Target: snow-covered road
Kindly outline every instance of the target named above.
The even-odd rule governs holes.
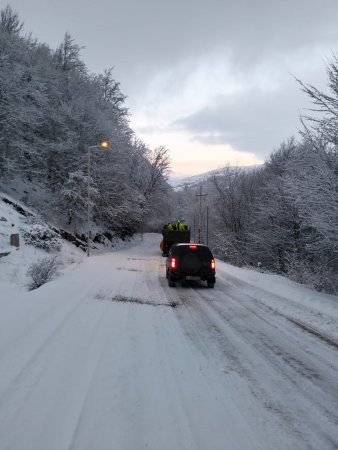
[[[273,450],[338,449],[338,351],[335,332],[338,316],[318,312],[316,300],[307,309],[299,295],[296,301],[282,291],[272,293],[252,282],[238,279],[219,262],[215,289],[208,289],[201,282],[185,287],[168,288],[164,274],[165,259],[160,256],[158,235],[148,234],[140,244],[120,251],[91,257],[79,266],[37,290],[12,298],[0,299],[0,450],[253,450],[260,449]],[[311,317],[317,316],[316,325],[326,322],[326,333],[312,332]],[[333,295],[322,306],[323,311],[335,311]]]

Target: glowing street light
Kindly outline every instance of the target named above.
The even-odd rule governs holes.
[[[88,160],[88,174],[87,179],[88,177],[87,190],[87,257],[91,256],[90,255],[90,185],[91,163],[91,149],[96,148],[101,148],[105,149],[110,148],[110,146],[109,141],[105,140],[100,140],[97,144],[92,146],[88,146],[87,152]]]
[[[98,144],[99,147],[104,148],[109,148],[110,144],[109,145],[109,141],[105,140],[100,140]]]

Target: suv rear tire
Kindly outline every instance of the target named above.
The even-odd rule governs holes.
[[[173,282],[169,277],[168,282],[168,286],[171,287],[175,287],[175,282]]]
[[[175,287],[175,282],[173,281],[171,276],[169,272],[167,272],[168,286],[171,287]]]
[[[215,282],[211,281],[207,281],[207,284],[208,288],[214,288],[215,284]]]

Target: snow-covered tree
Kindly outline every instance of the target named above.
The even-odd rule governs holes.
[[[23,22],[20,21],[18,13],[14,11],[13,10],[10,6],[11,5],[7,5],[0,13],[0,29],[6,33],[13,35],[18,35],[21,31],[23,27]]]
[[[159,205],[164,199],[161,194],[167,187],[166,181],[169,164],[168,151],[163,146],[152,151],[134,136],[129,124],[129,114],[125,104],[125,95],[121,92],[119,83],[112,77],[112,69],[108,69],[101,75],[90,75],[80,56],[81,48],[68,33],[55,51],[26,35],[22,35],[22,25],[17,14],[7,6],[0,14],[0,182],[3,190],[14,188],[18,180],[27,187],[26,200],[40,209],[42,213],[66,227],[76,229],[80,233],[86,218],[85,205],[87,201],[85,190],[88,179],[88,150],[92,158],[91,188],[91,219],[96,222],[96,228],[123,235],[132,234],[149,215],[153,205]],[[105,151],[95,146],[102,138],[110,141],[110,147]]]

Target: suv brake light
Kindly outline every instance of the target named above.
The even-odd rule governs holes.
[[[174,269],[175,267],[176,269],[176,260],[175,258],[171,258],[170,261],[170,267]]]
[[[215,270],[215,261],[216,260],[212,259],[211,260],[210,266],[212,270]]]
[[[196,249],[197,247],[197,245],[189,245],[189,248],[192,249]]]

